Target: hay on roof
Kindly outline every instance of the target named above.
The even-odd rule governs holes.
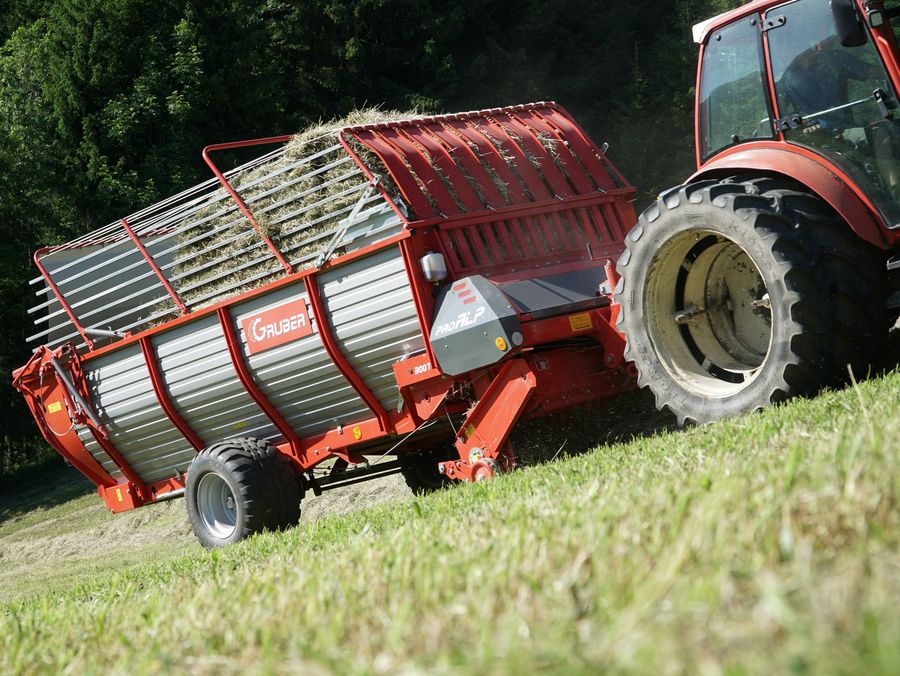
[[[310,268],[368,188],[365,176],[338,143],[336,132],[345,127],[415,117],[417,111],[356,110],[343,118],[315,125],[299,133],[272,159],[242,172],[231,179],[232,185],[248,206],[261,230],[297,270]],[[222,188],[213,194],[207,206],[193,214],[180,225],[189,226],[178,235],[182,245],[177,254],[172,277],[177,291],[184,301],[194,308],[206,306],[265,284],[283,275],[283,269],[254,229]],[[385,171],[377,172],[380,181],[390,194],[400,194]],[[353,148],[360,151],[367,166],[381,166],[374,154],[362,148]]]
[[[231,184],[246,203],[262,231],[297,271],[314,266],[369,187],[365,176],[339,144],[336,132],[341,128],[413,118],[420,114],[416,111],[362,109],[341,118],[312,126],[297,134],[281,151],[231,177]],[[205,206],[183,221],[177,240],[180,245],[169,277],[184,302],[196,309],[264,285],[284,275],[283,268],[225,190],[220,188],[211,195]],[[467,172],[459,155],[465,145],[477,159],[506,202],[510,203],[508,187],[469,139],[448,127],[448,131],[458,137],[459,145],[446,148],[484,208],[494,207],[486,197],[484,188]],[[375,174],[390,195],[399,197],[400,193],[376,154],[351,137],[348,142],[364,163]],[[490,134],[484,136],[527,193],[527,186],[518,174],[512,152]],[[413,141],[460,209],[462,205],[451,184],[427,149]],[[536,137],[554,163],[559,163],[559,140],[547,132]],[[517,135],[510,134],[509,141],[540,172],[540,161]],[[407,169],[436,213],[440,213],[427,186],[400,155]],[[154,308],[155,315],[175,308],[168,300]],[[334,255],[344,252],[338,247]]]

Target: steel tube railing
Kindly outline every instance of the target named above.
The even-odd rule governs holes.
[[[38,301],[29,311],[38,330],[29,340],[48,339],[56,345],[80,336],[83,345],[94,348],[88,330],[98,328],[118,335],[231,294],[300,266],[309,267],[320,249],[339,232],[352,208],[365,209],[382,199],[378,196],[344,205],[367,188],[368,180],[339,142],[303,157],[287,158],[285,144],[229,171],[219,171],[208,157],[211,152],[266,143],[282,143],[291,137],[276,137],[208,147],[204,156],[216,176],[60,246],[40,251],[42,276],[29,281],[33,285],[44,282],[34,293]],[[262,217],[269,226],[284,228],[275,242],[259,227]],[[353,235],[344,234],[334,248]],[[256,241],[241,243],[251,233]],[[308,219],[325,208],[328,212]],[[305,253],[312,246],[317,252]]]

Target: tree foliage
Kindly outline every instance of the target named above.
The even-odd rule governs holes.
[[[739,4],[736,0],[652,0],[642,3],[599,3],[586,0],[522,0],[466,0],[455,4],[433,0],[308,0],[304,2],[233,0],[3,0],[0,12],[0,287],[0,382],[9,383],[11,370],[27,357],[29,286],[31,254],[38,246],[67,240],[206,177],[197,151],[212,142],[292,131],[366,104],[449,112],[553,98],[566,106],[599,142],[611,141],[613,157],[646,199],[690,173],[692,158],[691,118],[695,49],[689,38],[692,23]],[[20,462],[36,432],[15,392],[1,383],[4,414],[0,418],[0,468]]]

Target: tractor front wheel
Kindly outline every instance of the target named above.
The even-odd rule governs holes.
[[[792,396],[811,394],[822,387],[845,381],[848,366],[862,376],[886,337],[884,295],[882,287],[884,264],[877,251],[857,238],[829,206],[793,183],[771,178],[730,179],[689,184],[664,194],[642,216],[626,240],[626,250],[617,266],[622,278],[614,296],[622,308],[619,327],[627,337],[626,358],[636,363],[640,384],[654,393],[658,407],[671,409],[680,423],[704,423],[755,410]]]

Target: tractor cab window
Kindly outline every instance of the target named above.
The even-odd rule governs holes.
[[[811,149],[824,156],[850,177],[878,207],[890,226],[900,226],[900,128],[895,118],[900,116],[894,91],[872,40],[858,47],[843,47],[837,36],[828,0],[797,0],[769,11],[766,16],[767,36],[779,117],[776,123],[788,141]]]
[[[884,4],[886,15],[889,20],[893,33],[898,45],[900,45],[900,0],[886,0]]]
[[[764,69],[759,24],[759,20],[746,18],[713,33],[704,52],[700,91],[700,127],[701,155],[705,158],[728,146],[755,139],[772,138],[773,134],[763,77]]]

